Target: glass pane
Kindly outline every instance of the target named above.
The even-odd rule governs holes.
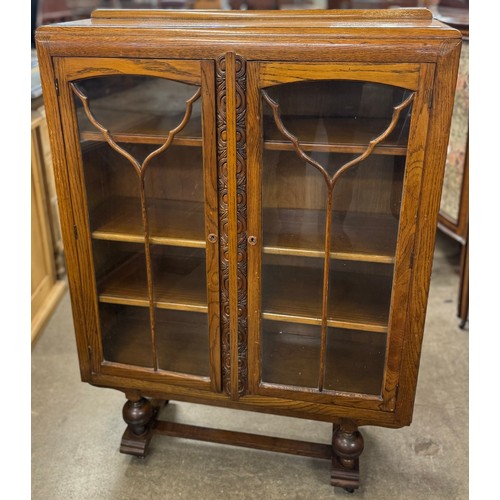
[[[156,245],[152,245],[152,261],[154,288],[155,312],[155,329],[159,369],[209,377],[209,345],[208,316],[205,263],[205,250],[201,249]]]
[[[381,390],[384,370],[386,342],[385,334],[343,329],[329,328],[327,334],[325,389],[357,393],[374,394],[379,394]]]
[[[127,306],[118,304],[101,304],[100,309],[100,316],[102,329],[104,358],[108,361],[151,368],[153,367],[153,362],[151,338],[149,334],[150,325],[149,310],[142,307]]]
[[[141,144],[141,153],[151,152],[164,142],[169,132],[180,124],[186,112],[186,102],[195,94],[197,87],[166,79],[132,75],[115,75],[81,80],[75,83],[76,90],[86,97],[88,106],[94,119],[108,130],[116,142],[130,152],[133,144]],[[199,100],[194,103],[191,118],[184,128],[176,135],[178,142],[197,143],[201,145],[201,104]],[[77,97],[76,101],[78,121],[82,138],[102,140],[102,135],[88,117],[81,99]],[[146,154],[138,155],[136,150],[132,155],[137,159],[143,160]]]
[[[392,262],[395,254],[403,187],[406,156],[372,155],[365,160],[348,169],[338,180],[333,190],[330,251],[337,257],[349,258],[354,254],[357,260]]]
[[[209,337],[206,274],[203,161],[202,148],[184,146],[174,146],[153,158],[145,175],[145,186],[150,228],[150,242],[155,305],[155,331],[159,369],[201,376],[209,377]]]
[[[145,190],[147,202],[149,219],[150,241],[155,244],[179,244],[199,248],[205,248],[204,190],[203,175],[203,157],[201,148],[181,146],[172,146],[171,148],[153,158],[145,175]]]
[[[199,87],[159,78],[125,75],[117,75],[81,80],[71,84],[77,111],[94,260],[99,299],[99,311],[105,360],[200,376],[209,376],[208,314],[206,283],[205,230],[202,137],[201,130],[201,103]]]
[[[349,323],[360,328],[376,331],[386,331],[389,317],[393,268],[391,264],[368,263],[355,261],[337,260],[331,259],[329,272],[328,309],[328,320]]]
[[[156,334],[157,338],[159,367],[164,370],[209,377],[209,350],[207,314],[195,312],[188,312],[157,309],[156,314]]]
[[[82,157],[89,215],[90,228],[94,239],[143,242],[144,236],[141,205],[140,184],[137,174],[130,162],[104,142],[88,141],[82,141]]]
[[[269,254],[278,254],[283,253],[281,249],[286,248],[288,254],[300,255],[303,251],[316,252],[324,252],[325,213],[327,200],[327,190],[323,177],[319,171],[311,167],[293,152],[287,151],[265,151],[263,160],[264,164],[262,186],[263,217],[262,222],[265,252]],[[326,163],[330,155],[326,153],[319,153],[314,155],[317,160]]]
[[[207,312],[207,295],[206,288],[205,255],[204,249],[197,249],[156,245],[152,245],[151,252],[154,288],[154,298],[156,307],[164,309],[189,310],[200,312]]]
[[[287,130],[297,137],[306,150],[320,151],[324,149],[348,152],[361,148],[365,149],[369,142],[387,129],[395,107],[404,101],[412,93],[403,89],[377,83],[350,81],[307,81],[269,87],[265,91],[272,100],[278,104],[283,123]],[[405,148],[408,138],[411,107],[406,107],[395,127],[381,146],[388,152],[400,148]],[[281,143],[288,142],[279,129],[273,117],[272,109],[268,106],[264,106],[264,140],[267,146],[276,148]]]
[[[322,263],[321,259],[309,259],[302,257],[296,257],[284,255],[263,255],[262,283],[262,303],[263,317],[268,319],[275,315],[286,315],[288,321],[312,322],[321,323],[322,297],[322,280],[323,274]]]
[[[274,313],[304,316],[317,319],[321,317],[321,260],[301,257],[305,250],[318,255],[324,254],[324,243],[320,236],[325,230],[326,189],[321,174],[314,169],[310,168],[293,153],[286,151],[268,151],[264,158],[262,194],[263,212],[263,238],[264,250],[262,276],[262,305],[265,318]],[[303,206],[311,207],[309,211],[304,211]]]
[[[264,140],[262,175],[262,217],[263,239],[262,274],[262,381],[328,391],[346,391],[379,394],[381,390],[387,338],[394,266],[413,94],[407,90],[386,85],[356,81],[302,81],[268,88],[262,91],[263,106]]]
[[[102,338],[103,342],[104,358],[109,361],[149,367],[153,367],[152,342],[150,323],[148,294],[144,246],[140,244],[101,240],[94,239],[92,243],[98,295]]]
[[[319,372],[319,368],[317,363],[320,353],[321,330],[319,326],[305,325],[276,321],[264,321],[262,323],[262,361],[263,367],[262,380],[266,382],[286,385],[299,386],[311,388],[317,387]]]

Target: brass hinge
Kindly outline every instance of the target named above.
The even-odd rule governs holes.
[[[73,226],[75,240],[79,239],[78,238],[78,229],[76,224],[74,224],[74,228]]]
[[[58,79],[55,79],[55,84],[56,94],[58,98],[60,94],[59,85]]]

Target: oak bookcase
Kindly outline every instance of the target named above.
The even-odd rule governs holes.
[[[127,400],[122,412],[127,425],[120,451],[144,457],[152,434],[159,433],[332,459],[331,484],[353,490],[359,486],[359,457],[364,447],[359,425],[375,425],[396,428],[411,424],[438,213],[461,41],[461,33],[435,20],[426,9],[356,11],[225,11],[98,10],[87,20],[42,27],[37,31],[37,44],[54,159],[72,305],[82,381],[123,391]],[[168,400],[187,401],[333,422],[332,446],[183,425],[158,419],[158,410]]]

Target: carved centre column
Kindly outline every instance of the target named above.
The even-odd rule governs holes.
[[[216,80],[217,90],[217,135],[219,182],[220,270],[221,296],[221,330],[222,372],[223,388],[234,400],[246,393],[248,368],[247,359],[247,219],[246,178],[246,64],[243,58],[232,53],[220,56],[217,62]]]

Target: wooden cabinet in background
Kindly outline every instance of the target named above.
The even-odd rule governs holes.
[[[461,327],[465,326],[468,319],[469,297],[469,267],[468,263],[469,241],[469,19],[468,2],[465,8],[437,7],[433,10],[435,17],[461,31],[463,38],[450,136],[445,171],[438,225],[439,229],[457,241],[461,246],[461,275],[458,302],[458,315],[461,320]]]
[[[56,201],[51,194],[55,194],[55,189],[45,117],[42,110],[31,112],[31,342],[33,343],[56,307],[66,287],[65,282],[60,279],[64,271],[62,251],[59,235],[57,215],[52,216]]]
[[[428,10],[361,11],[216,12],[96,11],[90,21],[38,29],[37,43],[58,181],[58,192],[82,381],[125,392],[124,418],[127,424],[120,451],[143,457],[153,432],[332,459],[332,484],[351,490],[359,486],[359,457],[364,447],[359,425],[376,425],[396,428],[411,424],[439,204],[461,40],[459,32],[433,20]],[[332,446],[181,425],[156,419],[165,400],[180,400],[333,422]]]

